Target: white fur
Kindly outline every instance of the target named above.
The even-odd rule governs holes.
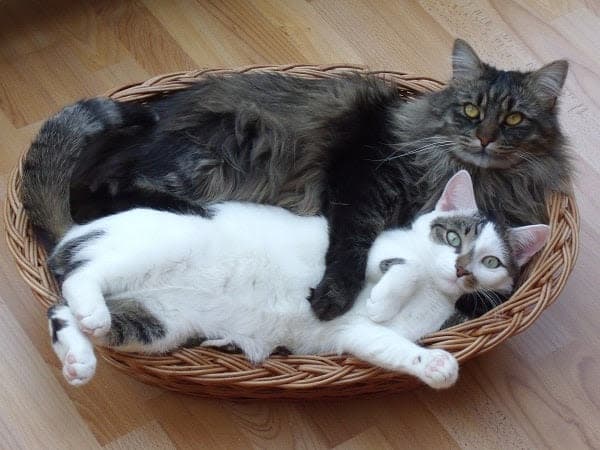
[[[110,317],[106,304],[117,299],[136,299],[162,322],[167,330],[167,336],[148,345],[131,345],[120,350],[148,352],[164,352],[176,348],[192,336],[203,335],[213,344],[235,343],[253,363],[262,362],[277,346],[284,346],[294,353],[305,354],[350,353],[377,366],[412,374],[434,388],[450,387],[458,377],[457,361],[446,351],[423,348],[413,343],[426,334],[437,330],[454,311],[454,304],[463,291],[456,277],[454,248],[434,243],[429,237],[431,218],[458,212],[436,210],[417,219],[411,229],[386,231],[378,237],[369,253],[365,285],[349,313],[328,322],[319,321],[312,312],[307,297],[323,276],[328,239],[327,223],[323,217],[300,217],[278,207],[230,202],[213,206],[214,216],[209,219],[144,209],[137,209],[107,217],[72,229],[57,248],[72,239],[100,230],[104,233],[83,246],[78,255],[84,263],[65,280],[62,293],[69,305],[60,310],[70,326],[60,331],[55,350],[64,364],[69,352],[76,353],[75,358],[89,356],[84,342],[88,338],[70,325],[77,321],[81,330],[96,337],[102,337],[110,328]],[[382,276],[379,264],[383,259],[402,257],[407,263],[393,266]],[[69,375],[78,384],[87,381],[94,373]],[[486,241],[494,242],[492,234]]]

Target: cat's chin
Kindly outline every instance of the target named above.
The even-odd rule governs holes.
[[[463,150],[454,152],[455,157],[464,163],[485,169],[507,169],[516,165],[519,161],[512,158],[508,158],[504,155],[501,156],[478,149],[471,151]]]
[[[477,291],[477,285],[476,281],[475,283],[468,281],[464,278],[460,278],[456,280],[456,286],[458,295],[460,296],[468,294],[471,294]]]
[[[455,278],[451,279],[445,278],[440,279],[441,284],[438,284],[440,290],[446,295],[453,297],[457,297],[463,294],[465,290],[461,284],[459,279]]]

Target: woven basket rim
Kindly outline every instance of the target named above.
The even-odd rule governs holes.
[[[98,348],[108,362],[144,382],[187,394],[218,397],[251,398],[318,398],[354,396],[359,394],[398,391],[419,384],[414,378],[373,367],[349,355],[305,355],[273,356],[260,366],[252,366],[244,356],[220,352],[215,349],[197,347],[192,349],[181,349],[165,355],[144,355],[120,352],[105,348]],[[545,309],[555,301],[564,287],[578,256],[579,214],[574,196],[554,193],[548,203],[551,231],[549,242],[541,253],[529,266],[527,278],[508,301],[478,318],[427,336],[421,342],[425,345],[450,350],[461,362],[487,351],[529,327]],[[401,95],[408,98],[421,93],[434,91],[444,86],[440,81],[399,71],[371,70],[365,66],[341,64],[321,66],[294,64],[249,66],[233,69],[214,68],[163,74],[140,83],[134,83],[108,91],[105,95],[120,101],[142,101],[155,95],[167,95],[209,76],[226,76],[239,73],[260,72],[275,72],[311,78],[339,77],[348,74],[372,75],[396,86]],[[24,153],[9,179],[5,208],[6,236],[9,249],[15,260],[19,272],[41,305],[47,307],[58,300],[57,285],[45,266],[45,252],[35,239],[19,195]]]

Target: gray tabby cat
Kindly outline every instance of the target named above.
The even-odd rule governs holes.
[[[122,104],[105,99],[85,100],[63,110],[44,124],[25,161],[23,177],[23,200],[34,225],[56,242],[69,229],[72,209],[78,222],[139,206],[203,213],[205,204],[215,201],[240,200],[284,206],[296,213],[311,215],[322,212],[328,219],[330,236],[324,275],[309,300],[320,319],[331,319],[349,309],[363,285],[368,252],[375,238],[385,229],[406,225],[421,211],[430,210],[448,178],[462,168],[473,176],[478,205],[484,212],[515,225],[546,222],[544,202],[549,191],[569,191],[571,164],[557,120],[556,101],[567,73],[567,62],[558,60],[532,72],[501,71],[483,63],[466,43],[457,39],[453,52],[453,77],[446,89],[405,102],[395,89],[372,77],[310,80],[297,77],[258,73],[202,80],[181,91],[140,104]],[[462,308],[471,314],[478,302],[467,301]]]

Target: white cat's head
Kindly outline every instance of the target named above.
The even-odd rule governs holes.
[[[448,182],[434,210],[418,218],[412,226],[424,235],[428,235],[432,245],[432,260],[431,269],[439,289],[453,296],[479,291],[492,291],[502,293],[511,293],[521,267],[538,251],[543,247],[549,234],[549,226],[540,224],[514,228],[504,227],[480,214],[477,208],[471,179],[467,171],[463,170],[454,175]]]

